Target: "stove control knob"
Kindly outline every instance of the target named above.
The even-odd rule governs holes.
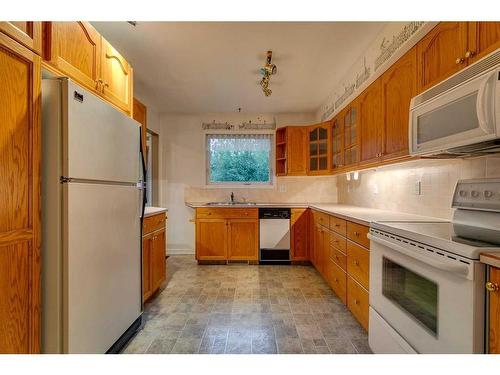
[[[493,192],[491,191],[486,190],[485,192],[484,190],[484,197],[488,199],[492,197],[493,196]]]
[[[465,190],[460,190],[459,193],[460,197],[466,197],[467,195],[467,191]]]
[[[471,196],[474,198],[480,197],[479,196],[479,192],[474,190],[471,192]]]

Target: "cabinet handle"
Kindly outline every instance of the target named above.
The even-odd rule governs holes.
[[[96,90],[99,90],[100,85],[104,84],[103,83],[103,80],[99,78],[99,79],[96,80]]]
[[[359,300],[355,299],[354,298],[354,303],[357,305],[359,305]]]
[[[465,57],[468,58],[469,58],[475,55],[475,51],[468,51],[465,53]]]
[[[355,260],[353,262],[354,265],[359,266],[359,261]]]
[[[498,284],[491,282],[487,282],[485,286],[487,291],[490,292],[496,292],[500,290],[500,288]]]
[[[338,283],[339,282],[338,278],[335,278],[334,281]]]
[[[359,237],[360,233],[355,231],[352,233],[357,237]]]
[[[457,65],[462,64],[464,63],[465,59],[460,57],[456,59],[455,62]]]

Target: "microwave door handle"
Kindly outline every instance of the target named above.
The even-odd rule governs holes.
[[[484,79],[479,88],[478,93],[476,104],[476,110],[479,124],[482,130],[488,135],[491,131],[487,117],[488,117],[487,113],[491,113],[490,104],[491,106],[490,96],[488,93],[488,85],[492,79],[496,77],[496,72],[492,72],[486,79]]]
[[[468,272],[467,266],[463,265],[455,265],[444,263],[429,257],[424,256],[416,251],[409,250],[404,247],[374,236],[370,234],[366,235],[370,240],[395,250],[408,256],[415,259],[432,266],[438,269],[450,272],[455,273],[461,274],[465,276]]]

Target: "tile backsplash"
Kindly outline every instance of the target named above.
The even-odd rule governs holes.
[[[500,156],[491,156],[464,160],[460,159],[444,160],[420,160],[403,163],[360,172],[358,180],[347,181],[345,174],[337,177],[338,202],[346,204],[376,208],[450,219],[452,215],[451,202],[456,182],[461,179],[480,178],[500,178]]]
[[[333,203],[337,201],[336,176],[326,176],[324,177],[277,177],[274,188],[218,188],[186,186],[184,194],[186,202],[198,202],[225,201],[229,200],[231,192],[234,192],[236,200],[244,199],[248,201],[278,203],[308,203],[312,202],[323,203]]]

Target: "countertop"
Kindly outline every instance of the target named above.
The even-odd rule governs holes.
[[[480,261],[485,264],[495,267],[500,268],[500,253],[489,253],[485,252],[487,253],[482,253],[480,256]]]
[[[209,207],[239,208],[246,207],[252,207],[256,208],[263,207],[303,208],[309,208],[333,215],[364,225],[368,225],[372,222],[379,221],[419,221],[423,222],[434,221],[446,221],[442,219],[431,217],[397,212],[356,206],[333,203],[266,203],[266,202],[248,206],[243,205],[225,206],[207,206],[207,204],[202,202],[186,202],[186,205],[192,208]]]
[[[145,208],[144,217],[147,217],[155,215],[160,213],[167,212],[168,210],[167,208],[159,207],[146,206]]]

